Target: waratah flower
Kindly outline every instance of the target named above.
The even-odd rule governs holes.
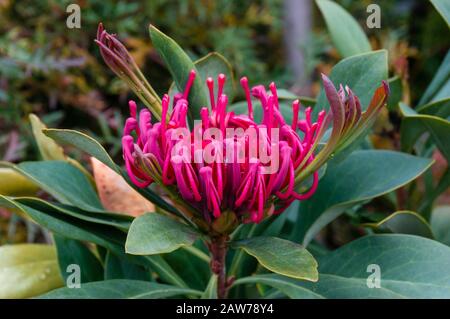
[[[178,143],[185,140],[179,136],[180,129],[189,130],[187,120],[190,87],[196,75],[195,71],[191,71],[185,90],[173,97],[172,112],[168,114],[170,99],[166,93],[162,100],[162,121],[151,124],[151,113],[146,109],[142,109],[137,116],[137,107],[134,101],[129,102],[131,117],[126,121],[122,143],[127,171],[133,183],[140,187],[146,187],[155,182],[166,187],[174,186],[179,195],[208,221],[219,216],[225,211],[232,211],[245,222],[259,222],[268,215],[280,213],[294,200],[305,200],[311,197],[317,188],[319,180],[317,170],[337,147],[348,142],[357,130],[361,130],[383,104],[387,95],[386,83],[378,89],[374,101],[367,112],[362,113],[359,99],[346,87],[347,96],[342,88],[337,92],[329,79],[323,75],[324,84],[331,107],[331,114],[320,110],[316,121],[312,120],[312,107],[304,109],[305,119],[298,120],[300,105],[298,99],[292,103],[293,119],[291,123],[286,123],[280,111],[276,87],[274,83],[269,84],[269,94],[263,86],[255,86],[250,91],[247,78],[243,77],[240,81],[247,99],[248,115],[239,115],[227,111],[228,97],[223,92],[225,77],[222,73],[217,78],[218,94],[214,95],[214,82],[212,78],[206,80],[210,95],[210,109],[203,107],[200,114],[201,122],[189,131],[189,139],[198,134],[203,137],[198,147],[194,138],[188,145]],[[251,96],[257,99],[263,111],[262,123],[255,123],[253,116],[253,104]],[[332,118],[334,127],[327,143],[318,153],[317,148],[327,129]],[[312,184],[306,192],[298,193],[299,188],[308,175],[312,175]],[[224,139],[205,139],[205,132],[213,127]],[[253,129],[255,139],[249,134],[231,136],[226,132],[230,131]],[[268,161],[261,160],[260,156],[275,153],[279,156]],[[202,154],[209,147],[214,160],[210,161]],[[274,171],[267,170],[278,160],[279,164]],[[279,134],[273,142],[273,132],[276,128]],[[243,153],[244,159],[238,159]]]
[[[205,84],[209,91],[209,106],[203,106],[192,128],[188,126],[187,115],[190,107],[189,94],[196,75],[194,69],[190,73],[183,92],[177,93],[171,98],[166,93],[159,104],[157,96],[140,78],[141,74],[123,45],[113,36],[108,34],[100,26],[97,40],[106,63],[118,74],[124,76],[155,116],[154,121],[149,110],[144,107],[139,113],[135,101],[128,102],[131,115],[126,121],[122,138],[123,152],[127,173],[134,184],[142,188],[148,187],[153,183],[157,184],[162,192],[179,208],[190,211],[197,218],[210,224],[222,216],[231,213],[236,222],[261,222],[265,217],[283,212],[294,200],[308,200],[318,188],[319,178],[318,170],[335,152],[346,147],[374,122],[377,113],[386,102],[389,91],[386,81],[377,89],[367,110],[363,113],[358,97],[347,87],[336,90],[332,82],[323,74],[324,89],[330,106],[328,114],[325,110],[318,112],[314,121],[311,106],[303,110],[298,99],[292,103],[292,123],[287,123],[281,111],[276,86],[272,82],[267,89],[260,84],[250,89],[246,76],[240,82],[247,101],[248,114],[236,114],[226,109],[230,101],[224,91],[225,75],[219,73],[216,84],[212,78],[208,78]],[[254,107],[262,107],[262,123],[256,123],[253,114]]]

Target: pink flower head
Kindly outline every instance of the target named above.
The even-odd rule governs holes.
[[[140,187],[146,187],[155,182],[174,199],[182,199],[199,216],[208,222],[218,218],[225,212],[233,212],[240,221],[259,223],[268,215],[281,213],[294,200],[306,200],[314,194],[319,182],[318,170],[334,151],[345,146],[373,120],[374,116],[386,101],[388,90],[386,82],[378,88],[368,110],[362,114],[359,100],[349,88],[337,90],[327,77],[323,76],[324,87],[330,106],[330,112],[320,111],[314,120],[311,107],[303,108],[297,99],[292,104],[293,118],[291,124],[286,122],[281,112],[275,83],[270,83],[268,90],[261,84],[250,89],[246,76],[240,80],[247,102],[248,114],[236,114],[227,111],[229,100],[224,91],[226,76],[219,73],[216,83],[211,77],[206,80],[210,101],[209,107],[203,107],[198,115],[199,121],[190,129],[188,125],[189,95],[196,73],[191,71],[183,92],[176,94],[172,100],[166,95],[162,98],[161,121],[152,121],[150,112],[145,108],[138,113],[135,102],[129,101],[131,117],[126,120],[122,142],[124,158],[128,174],[133,183]],[[253,130],[257,139],[257,144],[247,135],[226,135],[229,129]],[[319,152],[317,147],[331,122],[333,125],[329,139]],[[225,138],[221,140],[205,139],[206,131],[213,129]],[[262,107],[262,123],[256,123],[253,116],[254,107]],[[193,141],[178,143],[181,137],[174,139],[180,132],[185,132],[184,137],[194,137]],[[278,164],[275,171],[268,170],[276,158]],[[213,160],[206,160],[202,152],[207,152]],[[270,155],[269,160],[262,157],[261,153]],[[198,135],[204,137],[199,141],[194,138]],[[304,116],[299,118],[302,109]],[[213,89],[217,83],[217,92]],[[310,183],[305,185],[309,177]]]

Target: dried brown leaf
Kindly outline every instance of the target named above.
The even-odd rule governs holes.
[[[128,214],[135,217],[141,215],[146,212],[155,212],[155,206],[132,188],[129,186],[123,178],[111,169],[96,159],[91,156],[91,162],[93,169],[94,177],[100,199],[106,210],[113,212]]]

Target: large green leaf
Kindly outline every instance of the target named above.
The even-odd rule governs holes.
[[[35,209],[43,211],[69,215],[82,220],[95,223],[112,226],[122,230],[127,231],[129,228],[133,219],[131,216],[107,212],[92,212],[84,211],[76,207],[62,204],[46,202],[38,198],[26,197],[15,197],[14,201]]]
[[[5,207],[18,209],[22,211],[30,217],[37,223],[55,233],[72,239],[91,242],[112,250],[123,251],[123,247],[119,245],[124,242],[126,237],[125,233],[115,228],[100,224],[88,222],[60,212],[48,209],[42,210],[38,208],[34,208],[11,198],[0,195],[0,206]]]
[[[339,298],[355,297],[362,298],[372,297],[403,298],[450,298],[450,248],[435,241],[410,235],[379,235],[365,237],[355,241],[331,253],[320,260],[320,280],[315,291],[319,290],[328,297]],[[367,278],[372,273],[367,271],[368,266],[373,264],[379,266],[381,271],[381,288],[367,288]]]
[[[449,27],[450,27],[450,3],[446,0],[430,0],[435,7],[437,11],[441,14],[444,19]]]
[[[98,281],[103,279],[103,267],[98,259],[84,243],[58,235],[54,235],[54,239],[57,252],[59,266],[62,277],[66,280],[70,274],[67,270],[67,267],[72,264],[77,264],[80,268],[80,276],[81,274],[80,282],[85,283],[93,281]]]
[[[102,211],[103,209],[100,201],[92,185],[87,178],[79,169],[65,161],[41,161],[37,162],[23,162],[13,167],[19,172],[30,179],[62,203],[74,205],[82,209],[90,211]]]
[[[443,61],[435,75],[432,81],[427,88],[425,92],[422,96],[418,104],[423,106],[425,103],[429,103],[433,101],[440,97],[445,98],[449,96],[450,76],[450,49],[446,55]]]
[[[140,188],[132,183],[125,172],[117,165],[113,161],[106,151],[96,140],[89,136],[80,132],[73,130],[48,129],[43,132],[48,136],[59,142],[71,145],[81,150],[94,157],[118,173],[126,180],[129,185],[147,199],[163,209],[174,214],[180,214],[177,210],[154,192],[154,191],[149,188]]]
[[[287,240],[274,237],[254,237],[232,243],[234,246],[243,249],[249,254],[257,258],[258,262],[263,266],[273,272],[295,278],[313,281],[317,281],[318,276],[317,269],[317,263],[312,255],[302,246]]]
[[[432,160],[413,156],[399,152],[375,150],[362,150],[354,152],[343,161],[332,160],[328,162],[327,172],[320,182],[316,193],[308,200],[301,203],[299,216],[293,236],[296,241],[302,241],[305,247],[323,227],[336,218],[351,206],[363,202],[390,192],[408,183],[420,175],[432,164]]]
[[[191,246],[200,235],[195,230],[185,224],[174,219],[157,213],[147,213],[135,219],[132,224],[129,231],[125,247],[127,253],[135,255],[151,255],[171,252],[183,246]]]
[[[318,6],[323,15],[334,44],[342,57],[347,57],[371,51],[371,46],[367,37],[358,22],[346,11],[339,5],[336,2],[327,0],[315,0]]]
[[[164,298],[182,295],[200,295],[201,292],[194,290],[167,285],[143,281],[133,280],[125,280],[117,279],[98,282],[94,282],[81,285],[81,288],[76,289],[64,288],[54,290],[40,297],[42,299],[125,299],[155,299]]]
[[[384,219],[376,223],[372,223],[364,224],[364,226],[373,228],[375,231],[396,233],[416,235],[428,238],[434,238],[433,233],[427,221],[421,216],[414,212],[410,211],[397,211]]]
[[[366,110],[376,89],[381,85],[382,80],[387,80],[388,73],[387,56],[387,50],[379,50],[350,57],[342,60],[334,66],[329,76],[335,85],[348,85],[359,98],[361,102],[361,106],[363,110]],[[322,87],[315,109],[316,114],[322,109],[328,110],[329,106],[324,91]]]
[[[114,252],[116,255],[129,261],[146,267],[150,267],[160,276],[163,281],[182,287],[187,287],[184,282],[173,270],[161,256],[139,256],[127,255],[124,250],[126,235],[121,231],[109,226],[89,222],[66,215],[49,211],[41,211],[0,195],[0,206],[18,209],[29,216],[35,221],[42,226],[57,234],[76,240],[92,242]]]
[[[319,281],[315,283],[307,282],[276,275],[260,275],[237,280],[235,285],[243,283],[260,283],[280,289],[283,293],[293,298],[435,298],[450,298],[450,248],[435,241],[417,236],[393,234],[391,235],[377,235],[367,236],[352,242],[338,249],[319,259]],[[380,288],[369,288],[368,282],[372,282],[369,276],[373,275],[372,265],[379,266],[380,274]]]
[[[152,43],[165,63],[177,86],[180,91],[184,90],[185,84],[186,84],[191,70],[196,70],[197,74],[189,95],[189,100],[190,104],[188,109],[191,121],[192,120],[200,118],[200,108],[208,105],[208,100],[206,92],[204,88],[205,84],[202,80],[196,67],[190,58],[176,42],[152,25],[150,25],[149,30]]]
[[[433,211],[431,217],[430,224],[436,239],[437,240],[445,244],[450,246],[450,205],[443,206],[437,206]]]
[[[53,246],[38,244],[19,244],[15,245],[5,245],[0,248],[0,299],[9,298],[29,298],[63,286],[63,282],[59,270],[55,249]]]

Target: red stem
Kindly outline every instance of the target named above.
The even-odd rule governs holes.
[[[211,243],[209,244],[209,248],[211,255],[211,264],[210,262],[211,271],[218,276],[217,291],[217,295],[219,299],[223,299],[227,298],[228,290],[230,286],[230,283],[226,275],[226,268],[227,240],[227,236],[221,236],[219,237],[215,237],[211,239]]]

